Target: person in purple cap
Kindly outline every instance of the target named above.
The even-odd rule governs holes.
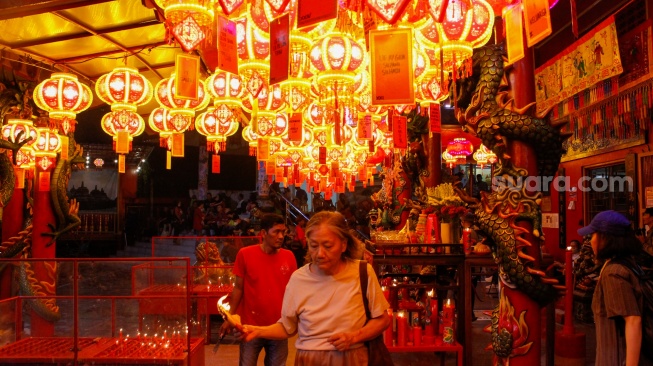
[[[591,246],[598,259],[605,261],[593,296],[592,307],[596,328],[596,366],[631,365],[653,365],[653,360],[649,360],[642,352],[642,320],[643,298],[638,278],[626,266],[616,262],[620,260],[630,260],[642,252],[642,244],[636,237],[630,221],[622,214],[611,210],[601,212],[595,216],[589,225],[578,230],[580,236],[591,235]]]

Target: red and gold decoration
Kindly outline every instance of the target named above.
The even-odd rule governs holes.
[[[133,138],[142,134],[145,128],[144,120],[137,112],[137,107],[148,103],[152,97],[152,84],[134,68],[122,67],[115,69],[111,72],[100,77],[97,82],[95,88],[98,98],[111,106],[111,111],[102,118],[101,125],[103,130],[113,138],[114,150],[120,154],[126,154],[130,152]]]
[[[166,19],[166,27],[168,32],[172,34],[184,51],[189,52],[193,51],[203,40],[211,36],[212,29],[214,18],[214,8],[215,0],[156,0],[157,5],[164,10],[164,14]]]
[[[74,132],[76,121],[76,114],[85,110],[91,105],[92,99],[92,90],[87,86],[79,82],[77,76],[66,73],[54,73],[50,78],[38,84],[33,93],[34,101],[37,107],[48,112],[51,125],[56,126],[62,133],[67,135],[70,130]]]
[[[34,150],[32,146],[36,141],[37,137],[37,130],[33,125],[33,121],[24,119],[9,119],[6,125],[2,127],[2,131],[1,135],[2,139],[18,144],[31,137],[31,141],[25,144],[17,151],[16,162],[17,169],[33,169],[35,164]]]

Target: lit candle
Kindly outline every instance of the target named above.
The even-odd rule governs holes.
[[[430,325],[431,329],[426,331],[427,335],[434,336],[439,329],[438,314],[438,303],[437,294],[434,289],[428,292],[428,296],[430,304],[429,308],[430,315],[429,319],[430,321]]]
[[[386,314],[390,317],[391,322],[390,326],[387,327],[384,332],[384,342],[387,348],[388,347],[392,347],[393,345],[394,332],[393,331],[393,313],[392,309],[388,309]]]
[[[413,329],[413,345],[417,347],[417,346],[421,346],[422,330],[421,326],[419,325],[414,325],[412,331]]]
[[[570,335],[574,334],[573,317],[572,318],[573,308],[573,283],[572,256],[573,254],[569,245],[565,254],[565,313],[563,331],[564,334]]]
[[[426,227],[425,231],[426,231],[425,239],[425,243],[429,244],[433,242],[433,238],[432,234],[434,223],[434,219],[433,214],[429,214],[427,217]]]
[[[406,314],[404,310],[400,310],[397,315],[397,346],[401,347],[406,346],[407,337],[406,333],[408,328]]]
[[[389,289],[385,286],[382,286],[382,291],[386,300],[389,301],[389,297],[390,293]]]
[[[454,326],[455,306],[449,297],[443,305],[443,342],[451,344],[455,342],[454,331]]]
[[[463,229],[463,236],[462,234],[464,253],[467,255],[471,254],[471,228],[467,227]]]
[[[119,339],[122,339],[123,337],[123,330],[124,329],[120,328],[119,333]]]

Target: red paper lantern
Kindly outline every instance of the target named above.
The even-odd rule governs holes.
[[[463,138],[454,138],[450,143],[449,141],[447,148],[447,152],[454,157],[467,156],[473,153],[473,147],[471,143],[467,139]]]
[[[74,131],[76,114],[86,110],[90,105],[92,101],[92,93],[90,88],[84,84],[80,83],[75,75],[64,73],[53,73],[50,78],[43,81],[36,87],[33,93],[34,101],[38,108],[42,109],[48,112],[50,118],[56,121],[59,126],[66,134],[70,131]]]
[[[119,67],[107,74],[101,76],[96,83],[95,89],[98,96],[102,101],[110,105],[114,109],[127,109],[136,110],[136,107],[146,104],[152,99],[152,85],[148,80],[135,69],[126,67]]]

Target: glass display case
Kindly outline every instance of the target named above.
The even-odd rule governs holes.
[[[189,258],[153,258],[149,260],[109,259],[57,259],[3,260],[0,264],[12,270],[20,288],[19,295],[0,301],[0,365],[61,365],[78,364],[107,365],[119,364],[130,365],[204,365],[204,338],[193,335],[192,302],[191,297],[192,269]],[[156,291],[147,289],[166,288],[175,287],[175,291]]]

